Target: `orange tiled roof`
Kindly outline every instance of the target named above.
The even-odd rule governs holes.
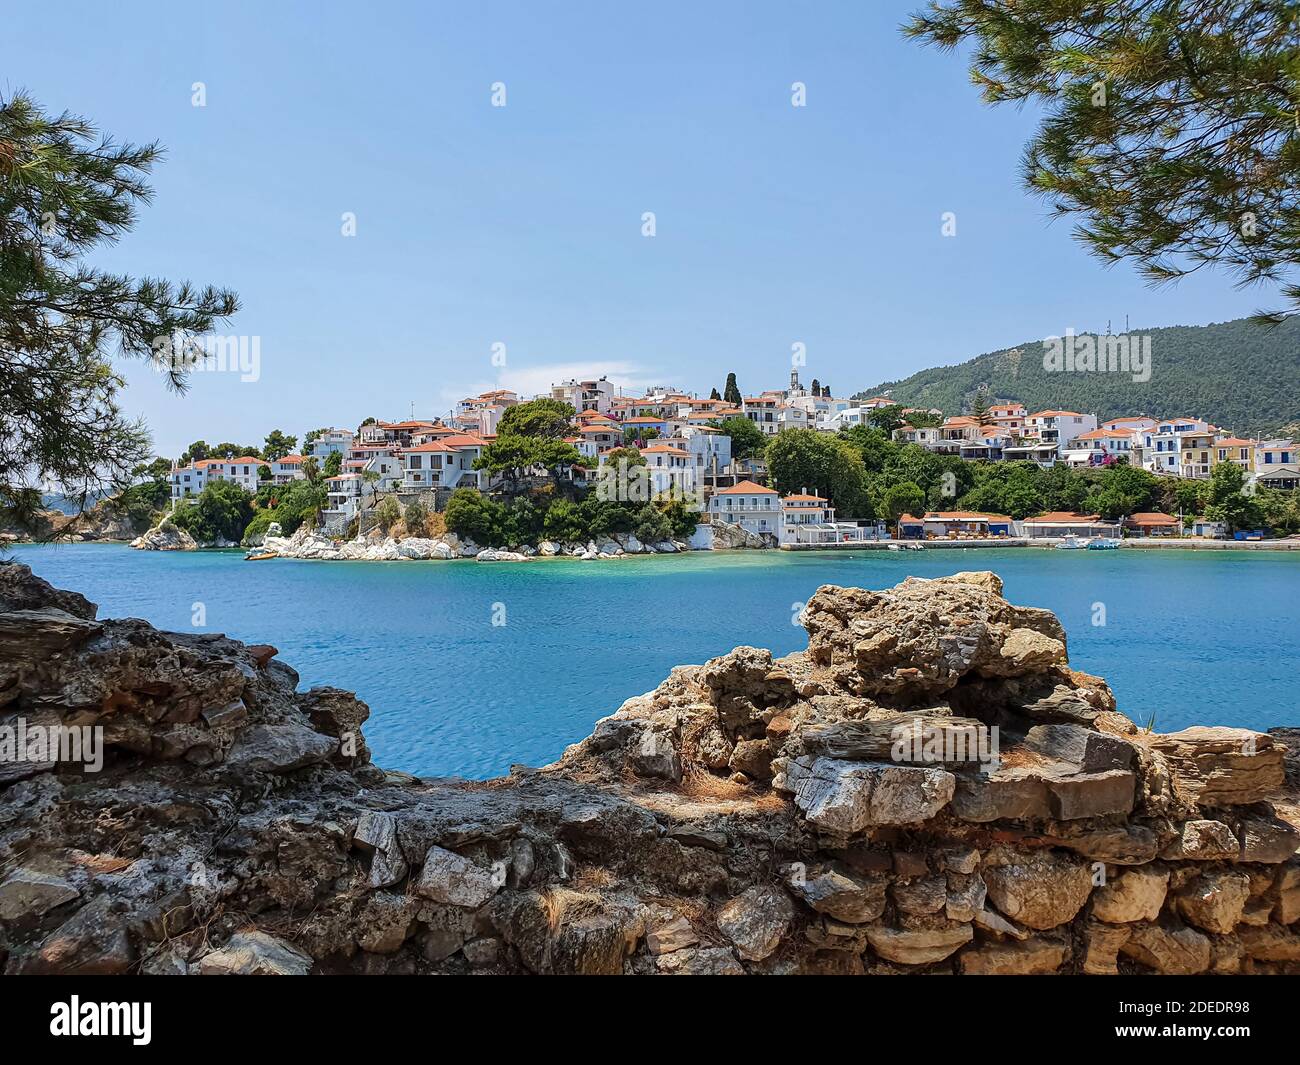
[[[749,480],[745,480],[729,488],[720,489],[717,494],[777,494],[774,489],[767,488]]]
[[[1096,514],[1086,515],[1073,512],[1049,512],[1024,520],[1028,523],[1043,523],[1047,524],[1071,522],[1094,522],[1100,520],[1100,516]]]

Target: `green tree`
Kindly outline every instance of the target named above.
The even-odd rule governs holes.
[[[381,500],[374,512],[376,521],[380,528],[387,534],[402,517],[402,509],[395,499],[390,496]]]
[[[898,404],[892,404],[887,406],[874,409],[867,414],[867,420],[869,424],[887,434],[891,434],[906,422],[902,405]]]
[[[544,397],[508,407],[498,423],[498,436],[517,436],[557,440],[562,440],[573,433],[572,423],[575,412],[571,405],[548,397]]]
[[[637,466],[647,466],[647,460],[637,448],[631,447],[618,447],[607,452],[604,457],[604,465],[611,468],[617,469],[621,461],[626,461],[628,467]]]
[[[197,461],[201,461],[207,458],[213,453],[205,441],[200,440],[192,443],[180,457],[179,462],[180,466],[187,466]]]
[[[901,482],[890,486],[885,490],[883,500],[883,509],[891,524],[896,525],[902,514],[909,513],[919,517],[918,511],[924,510],[925,496],[920,486],[910,482]]]
[[[454,491],[448,502],[444,515],[447,528],[458,536],[469,539],[481,546],[499,547],[504,545],[504,507],[471,488],[461,488]]]
[[[660,436],[660,431],[655,426],[626,426],[623,432],[623,440],[626,445],[634,445],[640,443],[648,443]]]
[[[768,445],[766,456],[771,483],[783,496],[804,490],[827,496],[843,518],[866,518],[872,516],[868,493],[867,475],[859,452],[851,445],[838,437],[808,429],[789,429],[776,434]]]
[[[541,469],[558,484],[568,467],[583,464],[583,455],[563,439],[572,432],[571,420],[575,411],[570,405],[550,398],[543,398],[509,407],[498,424],[497,438],[485,448],[475,463],[475,468],[485,470],[494,477],[504,477],[514,488],[530,470]]]
[[[722,421],[719,426],[722,433],[730,437],[732,457],[737,460],[746,459],[763,454],[768,439],[752,420],[743,416],[733,416]]]
[[[82,118],[70,114],[46,115],[28,93],[20,91],[0,100],[0,502],[21,520],[34,517],[44,485],[52,482],[83,507],[90,496],[128,484],[131,472],[148,454],[148,435],[142,422],[122,414],[118,397],[124,381],[112,366],[113,355],[152,359],[176,392],[187,388],[188,356],[172,358],[173,351],[188,353],[193,339],[237,311],[234,293],[153,278],[137,279],[100,270],[89,261],[101,250],[117,243],[137,222],[136,208],[152,195],[147,178],[162,151],[158,145],[117,144]]]
[[[292,453],[297,445],[297,437],[285,434],[277,429],[266,436],[262,453],[264,458],[269,461],[274,461]]]
[[[736,374],[730,371],[727,376],[722,398],[730,404],[737,407],[741,406],[743,402],[743,397],[737,383]]]
[[[1300,257],[1300,122],[1300,73],[1295,4],[1273,0],[1144,0],[991,2],[987,0],[936,0],[905,27],[906,35],[949,49],[968,43],[974,55],[971,76],[987,103],[1032,103],[1044,117],[1025,150],[1021,170],[1026,188],[1046,199],[1057,214],[1079,216],[1075,234],[1104,263],[1130,259],[1153,284],[1173,280],[1211,263],[1227,270],[1242,283],[1278,283],[1293,312],[1300,307],[1300,287],[1291,280]]]
[[[578,542],[587,538],[587,531],[583,523],[578,504],[568,499],[556,499],[548,508],[543,521],[543,534],[547,539],[563,543]]]
[[[340,474],[342,467],[343,456],[341,452],[333,451],[326,456],[322,469],[322,476],[326,478],[331,478]]]
[[[1118,519],[1136,513],[1148,511],[1152,505],[1157,486],[1157,478],[1148,471],[1123,463],[1106,468],[1086,498],[1085,508],[1091,513],[1096,513],[1107,519]]]
[[[976,420],[981,427],[992,423],[987,385],[980,384],[971,401],[970,416]]]
[[[865,469],[872,474],[880,473],[890,462],[896,459],[899,451],[899,445],[893,442],[883,430],[873,426],[860,424],[842,428],[839,432],[839,438],[852,446],[859,454],[863,461]]]
[[[1263,512],[1257,500],[1243,491],[1245,483],[1245,472],[1233,462],[1221,462],[1212,469],[1205,501],[1205,516],[1208,520],[1226,522],[1229,532],[1259,528],[1263,523]]]
[[[253,515],[253,497],[238,485],[231,481],[219,480],[207,485],[194,504],[178,508],[173,517],[175,524],[189,532],[199,543],[204,544],[222,541],[239,542]]]
[[[404,522],[408,534],[414,536],[423,536],[428,518],[427,508],[418,500],[414,500],[406,507],[403,517]]]
[[[720,401],[722,398],[715,386],[715,388],[711,388],[710,399],[714,401]]]
[[[314,484],[320,481],[321,477],[320,465],[318,460],[315,456],[309,455],[304,458],[302,465],[302,471],[307,481]]]
[[[926,409],[911,409],[904,413],[905,422],[915,428],[930,428],[940,426],[944,420],[943,416]]]
[[[653,544],[669,539],[672,534],[672,526],[665,513],[652,503],[647,503],[637,513],[633,533],[642,544]]]

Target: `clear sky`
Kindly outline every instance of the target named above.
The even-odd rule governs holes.
[[[1234,290],[1224,274],[1196,276],[1171,289],[1148,290],[1127,265],[1104,270],[1017,183],[1018,154],[1033,126],[1033,112],[983,106],[960,57],[902,40],[897,27],[920,0],[665,2],[300,3],[97,3],[10,6],[4,17],[1,90],[28,89],[49,109],[78,111],[121,140],[159,140],[168,148],[137,230],[96,260],[110,269],[234,287],[244,305],[228,332],[260,338],[260,379],[201,373],[186,398],[171,396],[143,363],[127,367],[126,408],[146,415],[161,453],[174,455],[193,439],[258,443],[267,432],[445,412],[458,397],[501,385],[532,393],[571,373],[605,373],[631,388],[659,382],[706,394],[734,369],[747,395],[786,382],[792,343],[806,344],[805,382],[817,376],[838,394],[1066,329],[1195,324],[1243,317],[1268,299]],[[805,83],[807,107],[790,106],[793,82]],[[193,83],[204,82],[207,106],[191,106]],[[956,237],[941,235],[943,213],[956,214]],[[655,212],[656,236],[642,236],[643,213]],[[505,84],[506,107],[492,107],[492,85]],[[344,212],[356,214],[356,236],[342,236]],[[493,365],[493,344],[505,344],[505,368]]]

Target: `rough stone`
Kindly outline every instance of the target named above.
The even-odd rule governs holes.
[[[742,960],[762,961],[776,950],[788,929],[794,914],[794,908],[788,896],[778,888],[757,884],[724,905],[717,915],[718,928],[734,946]]]

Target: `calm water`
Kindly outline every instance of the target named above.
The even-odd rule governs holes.
[[[354,690],[373,708],[365,732],[378,764],[427,775],[492,776],[516,762],[537,765],[551,761],[627,698],[653,688],[675,664],[698,663],[743,643],[771,648],[778,655],[806,646],[805,632],[790,623],[795,610],[823,583],[885,588],[910,575],[935,576],[965,569],[993,569],[1004,578],[1008,599],[1055,610],[1069,633],[1072,665],[1108,678],[1125,713],[1144,724],[1153,712],[1161,732],[1203,722],[1265,728],[1300,723],[1300,646],[1296,638],[1300,553],[977,550],[919,552],[698,554],[611,562],[546,561],[533,564],[426,563],[244,562],[239,552],[147,553],[112,544],[15,547],[13,554],[56,585],[81,591],[101,606],[101,616],[137,616],[165,629],[190,630],[193,604],[206,606],[206,629],[277,646],[307,685],[330,684]],[[1097,603],[1105,604],[1105,626],[1092,624]]]

